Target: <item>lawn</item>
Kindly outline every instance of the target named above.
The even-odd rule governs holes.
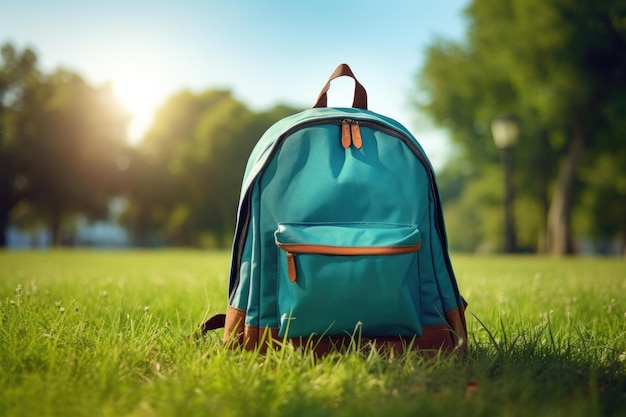
[[[225,310],[229,254],[224,252],[168,251],[74,251],[0,252],[0,416],[404,416],[626,416],[626,261],[617,259],[561,259],[526,257],[452,257],[461,290],[468,302],[469,354],[465,359],[445,358],[425,359],[413,353],[391,358],[373,351],[329,355],[321,360],[288,347],[263,355],[225,350],[221,345],[218,331],[201,340],[187,339],[204,317]]]

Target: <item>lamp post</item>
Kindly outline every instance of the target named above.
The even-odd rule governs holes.
[[[501,114],[492,121],[491,127],[495,145],[500,149],[504,176],[504,200],[503,204],[504,226],[504,232],[503,253],[514,253],[516,246],[516,238],[513,214],[513,207],[514,193],[512,183],[512,149],[518,141],[519,135],[519,124],[517,119],[511,114]]]

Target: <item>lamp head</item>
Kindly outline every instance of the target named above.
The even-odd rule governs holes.
[[[499,114],[492,122],[491,127],[495,145],[500,149],[508,148],[513,146],[517,143],[519,136],[519,123],[516,117],[511,114]]]

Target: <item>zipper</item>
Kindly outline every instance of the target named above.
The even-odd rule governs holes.
[[[362,141],[362,137],[360,132],[359,121],[354,120],[350,119],[343,119],[341,122],[341,142],[344,149],[347,149],[354,145],[356,149],[361,149],[363,144]]]
[[[296,263],[295,254],[309,254],[339,256],[370,256],[381,255],[385,256],[392,255],[406,254],[418,251],[421,246],[421,242],[413,245],[391,246],[338,246],[313,244],[283,243],[277,242],[277,246],[286,252],[288,276],[291,282],[295,282],[297,278],[296,269]]]
[[[341,140],[342,146],[346,149],[350,148],[352,143],[351,128],[349,121],[345,120],[343,122],[342,120],[341,131]]]

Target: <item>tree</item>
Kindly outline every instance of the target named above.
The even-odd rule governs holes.
[[[146,176],[135,170],[133,178],[141,178],[130,195],[130,205],[124,217],[124,223],[132,227],[136,234],[144,234],[156,228],[168,243],[178,245],[201,245],[211,241],[216,245],[225,245],[233,231],[242,177],[247,159],[253,147],[262,134],[273,122],[297,110],[284,106],[278,106],[267,112],[255,113],[225,90],[210,90],[199,94],[183,91],[171,97],[158,111],[155,122],[141,144],[139,157],[150,174]]]
[[[467,10],[469,28],[467,41],[463,43],[439,42],[429,48],[427,61],[421,76],[421,83],[428,95],[421,107],[437,121],[450,127],[456,142],[464,149],[464,155],[478,167],[494,156],[487,128],[492,117],[503,111],[514,112],[522,121],[524,130],[523,145],[518,156],[518,185],[525,185],[526,194],[532,189],[540,190],[534,198],[541,200],[541,194],[552,188],[546,217],[547,243],[550,252],[560,254],[572,252],[571,220],[576,201],[577,182],[586,182],[580,175],[580,167],[594,159],[606,147],[621,148],[620,135],[623,131],[626,90],[626,57],[623,53],[626,43],[626,26],[622,23],[626,11],[626,3],[618,0],[599,2],[588,0],[515,0],[508,2],[493,0],[475,0]]]
[[[231,99],[230,91],[222,90],[212,90],[197,95],[189,91],[182,91],[169,98],[157,112],[155,121],[141,143],[135,158],[139,163],[134,163],[131,169],[132,185],[128,195],[130,202],[128,209],[123,217],[123,223],[133,231],[140,243],[144,244],[152,240],[165,239],[169,244],[186,245],[196,245],[198,237],[195,232],[199,229],[193,223],[191,205],[205,194],[197,185],[198,181],[194,167],[202,163],[206,152],[199,148],[196,142],[195,133],[199,122],[204,115],[223,101]]]
[[[193,177],[198,179],[197,185],[204,193],[204,199],[193,206],[199,208],[193,211],[197,219],[195,223],[203,230],[211,230],[216,236],[218,242],[230,242],[235,226],[236,214],[241,188],[241,183],[248,158],[255,144],[269,126],[285,116],[295,113],[296,110],[287,106],[277,106],[267,112],[255,113],[236,100],[226,100],[213,110],[205,114],[198,124],[195,137],[198,150],[202,152],[206,158],[201,164],[197,165]]]
[[[599,246],[599,253],[611,253],[618,252],[626,256],[626,171],[623,166],[626,159],[626,147],[612,152],[607,151],[585,164],[581,170],[584,178],[586,187],[580,192],[580,206],[574,217],[574,226],[587,236],[595,240]],[[613,246],[615,242],[611,239],[617,232],[621,235],[620,247]]]
[[[123,194],[126,198],[126,207],[120,217],[119,221],[131,234],[134,238],[134,244],[143,247],[153,246],[161,242],[159,229],[164,217],[162,208],[167,194],[172,193],[175,188],[171,183],[171,178],[167,173],[167,167],[160,163],[140,149],[132,148],[128,150],[128,165],[125,190]]]
[[[11,209],[19,204],[20,210],[14,212],[13,221],[23,224],[40,220],[50,227],[54,245],[62,243],[62,223],[79,213],[93,219],[106,216],[110,197],[120,192],[122,184],[120,174],[120,159],[124,154],[125,129],[128,117],[115,99],[111,87],[92,88],[77,74],[60,69],[49,75],[45,75],[37,71],[35,55],[26,50],[19,61],[12,46],[5,46],[3,72],[14,75],[11,87],[4,95],[2,124],[4,133],[3,138],[3,149],[11,149],[5,155],[10,155],[11,172],[2,173],[2,184],[13,183],[13,197]],[[16,72],[16,62],[25,61],[30,65],[21,65],[29,71]]]
[[[6,243],[5,231],[9,224],[10,213],[18,202],[20,191],[26,186],[26,178],[21,175],[18,169],[18,157],[25,152],[17,138],[16,129],[18,129],[20,110],[23,106],[25,91],[38,80],[40,75],[36,67],[36,56],[29,48],[19,52],[10,44],[5,44],[0,50],[0,202],[0,247],[4,247]]]

